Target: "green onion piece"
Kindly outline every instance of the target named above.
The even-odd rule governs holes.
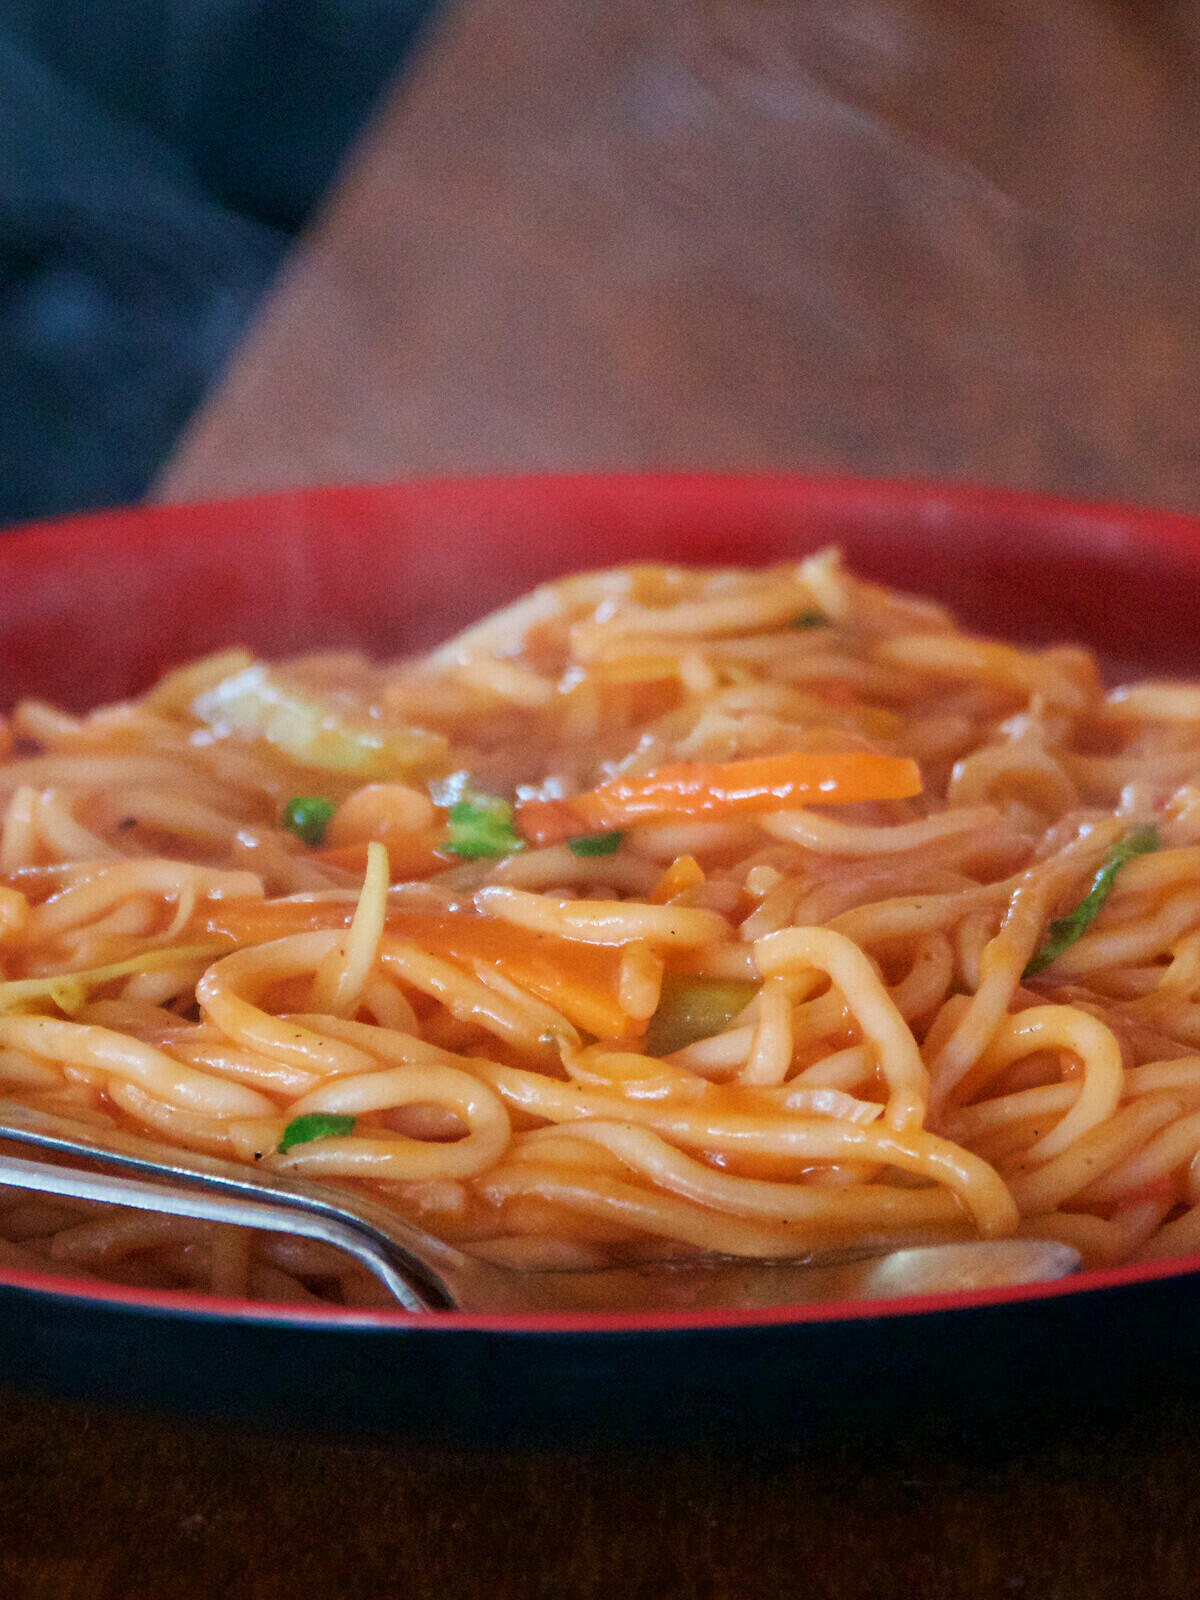
[[[335,809],[333,803],[320,797],[300,796],[291,798],[284,808],[282,818],[283,826],[295,834],[310,848],[318,848],[323,842],[327,825]]]
[[[499,797],[475,794],[451,804],[448,813],[448,833],[445,848],[451,853],[470,860],[502,857],[524,848],[526,843],[513,830],[513,806]]]
[[[353,1131],[356,1119],[352,1116],[316,1112],[302,1115],[289,1123],[285,1129],[277,1147],[279,1153],[285,1153],[294,1146],[323,1138],[346,1135]]]
[[[1134,831],[1114,846],[1095,875],[1088,893],[1072,910],[1049,925],[1046,939],[1025,968],[1023,977],[1031,977],[1043,971],[1078,940],[1103,907],[1108,897],[1119,869],[1133,857],[1158,850],[1159,844],[1157,828],[1152,824]]]
[[[610,832],[591,835],[581,835],[570,838],[566,841],[569,850],[578,857],[601,857],[613,854],[619,849],[623,839],[623,834],[619,829]]]
[[[829,619],[822,613],[818,611],[808,611],[799,614],[791,620],[791,627],[798,630],[803,630],[827,626],[831,625]]]
[[[650,1020],[644,1042],[645,1054],[657,1057],[668,1055],[697,1041],[720,1032],[749,1002],[758,991],[758,984],[749,981],[680,977],[664,979],[659,1006]]]

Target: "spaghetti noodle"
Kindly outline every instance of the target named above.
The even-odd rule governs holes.
[[[234,650],[173,672],[143,697],[77,718],[38,702],[17,705],[0,730],[0,1097],[47,1112],[370,1191],[442,1237],[512,1266],[583,1266],[711,1252],[791,1258],[849,1246],[1016,1234],[1067,1240],[1093,1265],[1200,1249],[1200,685],[1150,682],[1108,691],[1082,648],[1025,649],[965,635],[939,607],[854,580],[830,552],[768,571],[627,568],[550,583],[423,658],[380,667],[348,655],[269,665]],[[0,1201],[0,1261],[228,1293],[358,1302],[375,1292],[358,1267],[300,1241],[6,1194]]]

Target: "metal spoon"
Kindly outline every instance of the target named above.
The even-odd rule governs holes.
[[[347,1252],[373,1273],[404,1309],[530,1313],[572,1311],[752,1308],[833,1300],[884,1298],[1013,1285],[1062,1277],[1079,1269],[1081,1256],[1067,1245],[1041,1240],[984,1241],[893,1249],[881,1245],[814,1261],[719,1260],[582,1270],[519,1271],[485,1262],[437,1239],[373,1200],[301,1179],[176,1150],[109,1129],[102,1139],[92,1127],[0,1102],[0,1138],[112,1171],[99,1172],[0,1154],[0,1186],[303,1236]]]

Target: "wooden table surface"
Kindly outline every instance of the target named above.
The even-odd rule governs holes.
[[[424,473],[618,465],[759,466],[962,477],[1200,508],[1200,19],[1195,4],[1112,0],[840,0],[459,0],[366,138],[232,367],[162,476],[160,495],[177,498]],[[623,1460],[580,1451],[516,1453],[298,1441],[0,1395],[0,1595],[46,1600],[213,1596],[598,1597],[778,1597],[1083,1600],[1195,1596],[1200,1464],[1196,1408],[1134,1405],[1106,1423],[1053,1418],[1035,1442],[981,1450],[965,1418],[941,1418],[929,1438],[885,1442],[803,1441],[776,1457],[732,1456],[720,1441]]]
[[[951,1418],[915,1437],[802,1441],[776,1453],[733,1452],[723,1443],[618,1456],[566,1448],[531,1452],[315,1442],[128,1415],[12,1395],[0,1388],[0,1593],[15,1600],[560,1600],[1000,1600],[1193,1600],[1197,1592],[1197,1405],[1157,1405],[1098,1422],[1077,1419],[1013,1442],[974,1438],[969,1419]]]
[[[1200,5],[1183,0],[654,0],[454,0],[422,63],[383,112],[242,351],[163,476],[159,491],[171,499],[430,473],[609,466],[770,467],[962,478],[1193,508],[1200,505]]]

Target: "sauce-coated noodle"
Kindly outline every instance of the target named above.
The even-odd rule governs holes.
[[[851,579],[830,552],[763,572],[637,567],[551,583],[423,658],[386,666],[334,655],[269,666],[235,650],[174,672],[143,698],[75,718],[34,702],[15,707],[0,734],[0,1097],[43,1111],[370,1191],[444,1237],[512,1266],[581,1265],[715,1253],[799,1257],[849,1245],[1020,1234],[1069,1240],[1092,1265],[1200,1249],[1200,685],[1150,682],[1107,691],[1090,656],[1074,646],[1032,651],[966,636],[937,607]],[[356,1265],[304,1242],[7,1193],[0,1197],[0,1262],[227,1293],[369,1303],[379,1292]]]

